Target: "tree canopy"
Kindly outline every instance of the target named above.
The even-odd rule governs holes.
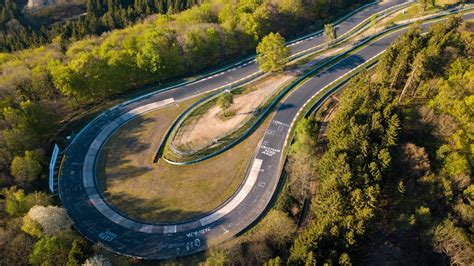
[[[233,103],[233,94],[229,91],[223,91],[219,97],[218,96],[217,103],[218,105],[224,113],[224,116],[228,115],[227,114],[228,109],[230,108]]]
[[[472,239],[473,203],[470,197],[473,155],[471,147],[472,115],[467,111],[472,93],[472,30],[462,25],[460,18],[451,18],[445,22],[434,25],[426,36],[421,34],[421,30],[415,27],[396,40],[382,57],[375,70],[357,75],[344,90],[340,96],[337,110],[329,125],[326,150],[316,165],[317,190],[313,202],[314,219],[308,227],[294,239],[289,263],[302,264],[307,261],[348,265],[352,263],[363,264],[404,263],[408,264],[443,263],[436,253],[443,253],[455,264],[472,264]],[[301,141],[296,134],[295,148],[300,151]],[[385,243],[394,243],[392,248]]]
[[[290,50],[285,44],[285,39],[278,33],[271,33],[264,37],[257,47],[257,62],[261,70],[265,72],[279,72],[283,70],[288,62],[288,58],[290,54]]]
[[[333,24],[325,24],[324,27],[324,35],[326,39],[326,41],[330,44],[334,42],[337,38],[336,31]]]

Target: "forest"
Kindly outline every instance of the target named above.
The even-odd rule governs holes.
[[[309,155],[298,160],[290,175],[309,177],[316,182],[316,190],[312,199],[312,221],[293,241],[288,259],[289,264],[339,264],[344,265],[365,264],[468,265],[473,265],[474,205],[472,177],[473,155],[473,99],[474,85],[473,36],[474,24],[470,22],[463,24],[459,18],[453,18],[447,22],[434,25],[426,36],[417,28],[412,29],[397,40],[385,53],[375,69],[358,75],[342,92],[334,118],[330,121],[327,136],[327,144],[322,154],[318,155],[315,146],[319,135],[312,133],[310,126],[301,127],[300,136],[293,146],[298,153]],[[312,165],[304,173],[303,165]]]
[[[153,14],[162,14],[178,12],[197,4],[197,0],[156,0],[152,1],[144,0],[87,0],[86,5],[67,5],[56,8],[50,8],[41,12],[30,14],[21,3],[17,3],[12,0],[2,0],[0,7],[0,52],[8,52],[33,47],[37,47],[51,42],[57,38],[64,48],[69,43],[75,40],[79,40],[87,36],[97,36],[103,33],[116,29],[124,28]],[[59,18],[55,18],[58,13],[63,13],[61,9],[66,9],[64,12],[67,14],[67,9],[76,9],[85,9],[86,15],[74,19],[63,21]]]
[[[262,38],[272,32],[277,32],[288,39],[322,28],[324,24],[367,2],[364,1],[290,0],[265,1],[261,0],[244,0],[236,1],[208,0],[180,12],[157,9],[168,5],[151,5],[152,1],[135,1],[125,8],[133,15],[135,9],[148,10],[146,14],[160,13],[133,19],[126,23],[89,29],[90,21],[98,21],[96,25],[110,20],[104,18],[124,13],[125,1],[88,1],[88,14],[78,20],[45,26],[43,31],[23,23],[20,5],[16,7],[13,1],[5,0],[1,10],[2,32],[10,25],[19,25],[15,32],[0,40],[9,43],[8,39],[12,37],[11,47],[0,53],[0,186],[1,190],[0,213],[0,252],[2,256],[0,264],[13,265],[33,264],[74,265],[83,263],[91,254],[90,244],[70,228],[63,209],[53,206],[59,203],[46,192],[48,159],[54,142],[66,143],[64,136],[81,128],[72,126],[72,121],[87,121],[92,109],[106,108],[117,97],[128,93],[137,95],[144,85],[153,84],[158,86],[228,62],[228,58],[235,58],[255,53],[255,48]],[[196,3],[180,2],[176,11]],[[276,218],[288,221],[282,213],[276,213]],[[64,25],[77,25],[75,30]],[[102,259],[93,257],[87,259],[98,260]]]

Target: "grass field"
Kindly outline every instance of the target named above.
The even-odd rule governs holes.
[[[256,147],[265,132],[266,124],[263,125],[248,138],[229,151],[213,158],[199,163],[187,166],[177,166],[169,164],[162,160],[157,163],[153,163],[153,158],[158,146],[161,142],[165,132],[180,113],[186,109],[195,99],[194,99],[151,112],[132,120],[120,129],[108,140],[100,154],[97,170],[97,176],[102,190],[106,198],[116,209],[132,218],[154,222],[173,222],[185,220],[199,216],[214,209],[220,205],[234,193],[245,177],[246,171]]]

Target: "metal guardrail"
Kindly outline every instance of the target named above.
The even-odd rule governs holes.
[[[194,83],[217,74],[228,70],[232,68],[237,67],[255,60],[255,54],[254,54],[239,61],[228,65],[211,72],[200,75],[195,76],[186,81],[171,85],[143,95],[139,96],[116,105],[105,111],[93,119],[87,124],[75,135],[73,139],[66,148],[65,151],[72,145],[83,132],[89,128],[91,124],[98,120],[100,117],[105,116],[109,112],[123,108],[124,106],[141,100],[151,96],[157,93],[159,93]],[[356,9],[351,12],[335,22],[335,24],[341,23],[362,9],[366,8],[379,2],[380,1],[374,1],[374,2],[367,4]],[[321,30],[315,32],[293,40],[286,43],[289,44],[305,39],[309,38],[318,34],[322,32]]]
[[[305,117],[311,112],[312,112],[318,108],[322,101],[331,95],[339,89],[344,83],[355,75],[363,69],[374,65],[378,61],[378,57],[385,52],[385,50],[371,58],[361,65],[335,80],[326,86],[321,90],[308,100],[303,106],[294,118],[289,128],[293,128],[295,123],[300,118],[302,110],[309,104],[313,101],[316,103],[307,110],[306,110],[304,115]],[[431,21],[436,20],[443,17],[461,12],[470,11],[474,10],[474,5],[470,4],[460,7],[456,7],[452,9],[435,14],[430,15],[423,17],[427,22]],[[397,24],[391,27],[386,29],[375,36],[370,37],[363,40],[360,42],[366,43],[374,39],[378,38],[382,35],[390,31],[395,31],[400,30],[405,27],[415,23],[419,21],[420,20],[409,20],[403,23]],[[287,147],[288,143],[294,138],[294,131],[292,134],[288,134],[283,147]],[[320,91],[324,93],[319,99],[315,101],[315,99],[319,94]],[[359,42],[357,47],[352,50],[358,50],[361,46]],[[327,91],[324,91],[328,88],[331,88]]]
[[[165,134],[164,144],[160,145],[160,147],[154,158],[154,162],[157,162],[163,151],[169,137],[174,136],[176,132],[175,128],[179,128],[186,118],[190,114],[197,108],[199,104],[206,102],[205,100],[210,100],[221,91],[227,87],[234,86],[237,88],[257,77],[264,75],[260,70],[252,75],[248,76],[243,79],[222,87],[216,88],[219,92],[208,97],[205,97],[204,101],[199,101],[195,106],[194,104],[183,113],[188,114],[179,116],[175,124],[171,125],[172,131]],[[163,158],[167,163],[178,165],[192,164],[215,156],[232,147],[243,139],[238,137],[238,139],[223,147],[221,151],[213,152],[200,158],[183,162],[178,162]],[[361,22],[348,32],[340,36],[334,45],[339,45],[343,43],[354,34],[358,33],[366,28],[371,23],[371,16]],[[292,61],[311,54],[325,50],[327,44],[321,44],[291,56],[289,61]],[[374,14],[379,20],[413,3],[413,1],[410,1],[397,5]],[[334,23],[339,23],[345,20],[362,9],[375,4],[379,1],[362,6]],[[173,153],[180,155],[190,155],[189,153],[180,151],[169,141],[168,146]],[[243,133],[247,137],[255,128],[262,120],[260,116],[249,129]],[[302,38],[286,43],[291,45],[296,42],[302,40],[315,36],[321,33],[322,31],[317,32],[303,37]],[[269,110],[268,109],[273,107],[274,102],[272,102],[269,108],[267,108],[261,116],[266,116]],[[224,135],[226,137],[232,133]]]
[[[374,14],[370,17],[364,20],[347,32],[338,37],[331,46],[334,46],[342,44],[354,35],[364,30],[369,26],[371,22],[372,16],[377,16],[376,22],[386,17],[391,14],[400,10],[408,6],[414,2],[412,0],[407,2],[397,5]],[[326,43],[320,45],[312,47],[308,49],[295,54],[290,57],[290,60],[293,61],[317,52],[321,50],[328,44]]]
[[[162,158],[167,162],[176,165],[187,165],[199,162],[208,159],[224,152],[236,145],[253,132],[257,126],[261,123],[268,113],[280,99],[285,96],[287,92],[291,90],[303,80],[312,75],[318,70],[328,65],[338,59],[363,46],[370,41],[375,39],[388,32],[393,31],[413,23],[413,21],[405,22],[407,23],[395,25],[360,41],[349,50],[344,52],[339,55],[332,58],[307,73],[293,82],[285,88],[259,117],[250,128],[245,131],[241,136],[219,150],[196,159],[182,162],[174,161],[166,158]],[[431,15],[425,17],[425,19],[430,19],[447,15],[459,11],[459,7],[455,9]],[[195,107],[184,112],[188,115],[181,116],[182,122],[177,127],[184,121],[186,117],[199,106],[196,105]],[[167,134],[162,146],[164,146],[171,135],[174,135],[176,128],[169,134]],[[394,12],[406,6],[406,3],[397,6],[391,11]],[[179,154],[175,148],[170,146],[173,152]],[[156,162],[161,154],[157,154],[154,161]],[[384,15],[392,14],[388,12],[384,12]],[[462,9],[464,10],[470,10],[469,9]],[[343,43],[345,40],[341,40]],[[162,152],[163,148],[160,149]],[[207,101],[209,98],[206,98]]]

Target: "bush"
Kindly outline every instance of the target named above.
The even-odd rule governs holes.
[[[34,151],[25,151],[24,156],[15,156],[12,162],[11,167],[11,172],[18,182],[22,183],[27,182],[31,182],[37,179],[41,172],[42,168],[40,162],[38,153]]]

